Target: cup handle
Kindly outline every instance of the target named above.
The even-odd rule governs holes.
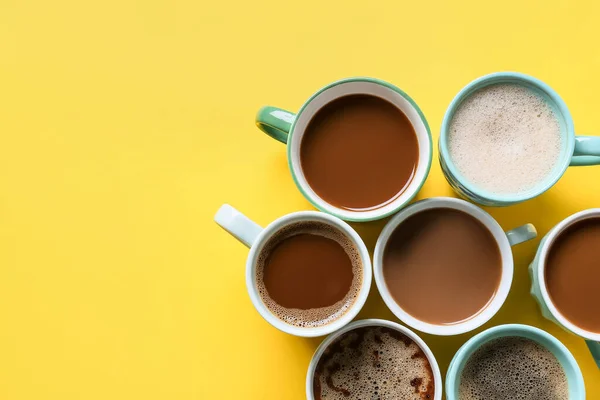
[[[215,222],[241,242],[248,247],[251,247],[260,233],[262,232],[263,228],[248,218],[233,207],[227,204],[223,204],[218,210],[214,218]]]
[[[537,233],[536,228],[531,223],[526,224],[506,232],[507,237],[510,245],[513,246],[535,238],[537,237]]]
[[[268,106],[263,106],[258,112],[256,116],[256,124],[258,128],[273,138],[285,144],[287,143],[288,137],[292,124],[296,118],[296,114],[290,112],[276,107]]]
[[[586,341],[586,343],[599,369],[600,369],[600,342],[588,341]]]
[[[588,136],[576,136],[574,153],[570,163],[571,166],[577,166],[600,165],[600,137]]]

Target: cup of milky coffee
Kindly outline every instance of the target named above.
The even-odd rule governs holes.
[[[531,293],[539,304],[543,315],[563,328],[585,339],[594,359],[600,369],[600,208],[582,211],[570,216],[557,225],[542,239],[534,260],[528,268],[532,282]]]
[[[527,224],[512,230],[505,232],[492,216],[480,208],[466,201],[454,198],[438,197],[419,201],[402,210],[387,223],[377,240],[373,261],[374,275],[378,290],[389,309],[405,324],[422,332],[439,335],[453,335],[465,333],[479,327],[495,315],[505,301],[511,286],[513,275],[512,246],[537,237],[534,225]]]
[[[264,319],[276,328],[293,335],[307,337],[323,336],[339,329],[350,322],[358,313],[367,299],[372,277],[371,264],[368,250],[359,235],[348,224],[336,217],[316,211],[295,212],[279,218],[263,228],[229,205],[223,205],[215,215],[215,222],[251,249],[246,264],[246,284],[252,303]]]
[[[497,326],[484,331],[468,340],[457,352],[450,363],[447,373],[445,383],[446,400],[586,400],[585,387],[581,371],[574,357],[562,343],[550,334],[540,329],[526,325],[513,324]]]
[[[317,349],[309,365],[306,381],[306,396],[308,400],[349,400],[384,399],[407,400],[441,400],[443,391],[440,371],[435,357],[424,341],[412,331],[396,323],[377,319],[368,319],[353,322],[326,338]]]
[[[346,79],[331,83],[318,91],[308,99],[296,114],[274,107],[263,107],[256,116],[256,125],[270,136],[287,145],[288,163],[294,182],[306,199],[318,209],[348,221],[367,221],[379,219],[393,214],[409,202],[421,188],[429,172],[432,154],[432,143],[428,124],[423,114],[414,101],[400,89],[386,82],[376,79],[359,77]]]
[[[452,187],[462,196],[480,204],[491,206],[507,206],[531,199],[545,192],[557,182],[569,166],[600,165],[600,137],[576,136],[570,112],[564,102],[554,90],[540,80],[523,74],[511,72],[501,72],[484,76],[473,81],[460,91],[452,101],[443,119],[439,141],[440,163],[445,176]]]

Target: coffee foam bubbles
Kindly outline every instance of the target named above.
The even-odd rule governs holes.
[[[497,194],[516,194],[532,189],[550,175],[560,156],[562,141],[559,121],[549,105],[539,96],[525,87],[515,84],[495,84],[476,91],[460,104],[450,123],[448,138],[448,144],[451,160],[462,175],[477,187]]]
[[[344,334],[329,346],[322,355],[316,367],[313,388],[315,400],[379,399],[414,400],[433,399],[435,390],[432,369],[426,356],[417,344],[401,332],[385,327],[365,327],[355,329]]]
[[[490,341],[479,348],[468,360],[460,377],[459,394],[459,400],[569,400],[568,383],[563,369],[558,360],[549,350],[532,340],[521,337],[505,337]]]
[[[336,228],[325,223],[313,221],[306,221],[292,224],[283,228],[270,238],[261,250],[257,260],[256,275],[256,283],[259,294],[266,307],[279,319],[291,325],[299,327],[320,327],[335,321],[346,313],[354,303],[358,296],[362,285],[362,260],[359,252],[352,240],[348,238],[345,234]],[[349,291],[343,299],[330,306],[305,310],[301,309],[287,308],[280,305],[270,297],[264,283],[263,278],[264,269],[272,250],[282,241],[297,234],[310,234],[322,236],[335,241],[342,247],[350,259],[352,264],[353,279]]]

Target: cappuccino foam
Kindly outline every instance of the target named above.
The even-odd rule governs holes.
[[[569,400],[568,384],[565,373],[560,363],[554,355],[547,349],[533,340],[521,337],[503,337],[489,342],[480,347],[468,360],[460,377],[459,394],[459,400]]]
[[[359,294],[362,284],[362,260],[359,252],[355,245],[343,232],[325,223],[312,221],[303,221],[284,227],[271,238],[265,244],[258,257],[256,271],[256,283],[259,294],[266,307],[279,319],[291,325],[299,327],[318,327],[326,325],[336,320],[342,316],[351,308]],[[288,239],[300,235],[314,235],[329,239],[337,243],[343,249],[351,264],[351,270],[352,278],[345,296],[333,304],[322,307],[306,308],[296,308],[286,307],[280,304],[269,294],[265,280],[265,272],[270,262],[270,258],[279,245]],[[336,280],[333,264],[320,265],[320,269],[331,270],[329,278]],[[311,297],[310,291],[316,291],[317,283],[306,288],[305,296]],[[296,254],[295,259],[312,258],[312,262],[319,263],[307,254]],[[294,286],[299,286],[300,282],[293,282]],[[313,249],[304,249],[309,252]]]
[[[554,112],[545,100],[528,88],[515,84],[495,84],[476,91],[460,104],[450,123],[448,138],[450,157],[459,172],[476,187],[498,194],[511,194],[520,193],[534,188],[550,175],[560,156],[562,141],[559,122]]]
[[[344,334],[329,346],[322,355],[317,365],[313,382],[313,392],[316,400],[391,399],[400,400],[433,400],[435,391],[433,373],[427,357],[419,346],[407,336],[393,329],[385,327],[365,327],[352,330]]]

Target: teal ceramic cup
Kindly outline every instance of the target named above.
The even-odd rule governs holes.
[[[587,344],[599,368],[600,368],[600,333],[587,331],[575,325],[564,316],[560,312],[553,303],[548,293],[547,286],[545,280],[545,268],[547,255],[555,240],[563,231],[573,224],[579,221],[594,217],[596,218],[600,217],[600,208],[595,208],[582,211],[572,215],[562,221],[549,231],[547,235],[542,239],[539,246],[535,257],[529,268],[529,272],[531,280],[531,294],[538,303],[542,312],[543,316],[552,321],[567,331],[586,339]]]
[[[425,181],[430,170],[432,155],[432,140],[428,124],[423,114],[415,102],[405,93],[394,85],[377,79],[362,77],[355,77],[334,82],[324,87],[311,96],[304,104],[296,114],[279,108],[268,106],[259,110],[256,117],[256,126],[273,138],[287,145],[287,153],[288,163],[294,182],[302,194],[312,205],[318,209],[347,221],[361,222],[381,219],[394,213],[410,202],[420,189]],[[417,138],[419,150],[419,160],[412,180],[407,186],[401,195],[379,208],[366,210],[350,210],[334,206],[323,199],[312,189],[306,179],[301,166],[300,157],[300,147],[304,133],[309,123],[318,111],[332,101],[341,97],[356,94],[364,94],[379,97],[393,104],[404,113],[414,128]]]
[[[512,72],[499,72],[480,77],[467,85],[457,94],[450,104],[443,119],[439,141],[439,158],[442,170],[448,182],[458,194],[467,199],[486,206],[507,206],[519,203],[533,198],[545,192],[559,180],[569,166],[600,165],[600,137],[576,136],[571,115],[565,103],[555,91],[542,81],[524,74]],[[498,194],[487,191],[474,185],[460,173],[451,159],[448,146],[449,128],[454,114],[463,101],[475,92],[487,86],[501,83],[516,84],[529,89],[546,101],[558,119],[562,137],[562,149],[558,160],[548,177],[529,190],[514,194]]]
[[[514,324],[497,326],[486,330],[473,337],[469,340],[457,351],[450,364],[446,375],[445,390],[447,400],[459,400],[459,389],[461,376],[467,362],[477,349],[486,343],[492,340],[504,337],[523,337],[534,341],[543,346],[554,354],[560,363],[566,375],[569,388],[569,400],[586,400],[585,387],[581,371],[574,357],[564,345],[556,338],[543,330],[527,325]]]

